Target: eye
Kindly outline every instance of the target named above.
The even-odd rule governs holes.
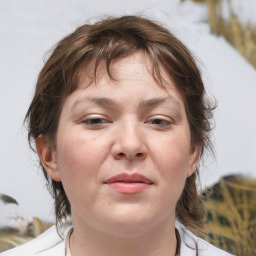
[[[164,128],[167,128],[171,126],[172,125],[172,121],[170,120],[169,120],[162,118],[152,118],[154,119],[150,119],[150,120],[146,122],[155,126],[156,126]]]
[[[99,128],[106,125],[107,124],[111,123],[110,121],[105,118],[99,117],[91,117],[89,116],[85,118],[80,122],[83,124],[89,127],[94,128]]]

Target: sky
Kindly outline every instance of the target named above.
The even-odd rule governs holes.
[[[207,20],[207,11],[206,7],[188,0],[181,4],[179,0],[137,0],[123,1],[119,0],[93,1],[71,0],[15,0],[11,1],[1,0],[0,5],[0,111],[1,118],[0,133],[0,192],[12,196],[19,202],[21,212],[28,218],[35,216],[49,220],[53,219],[52,200],[45,186],[45,182],[38,164],[36,155],[28,148],[26,127],[22,123],[32,97],[38,73],[42,67],[49,51],[60,39],[80,25],[100,19],[110,15],[125,15],[132,14],[143,15],[159,22],[169,29],[186,44],[196,58],[202,74],[209,97],[217,100],[218,106],[215,112],[215,121],[214,140],[216,155],[215,159],[209,156],[201,169],[203,186],[213,184],[222,176],[232,174],[242,174],[255,178],[256,160],[256,121],[255,117],[256,107],[256,71],[244,58],[221,37],[217,37],[211,34],[209,26],[203,21]],[[250,19],[255,23],[255,16],[252,11],[256,1],[231,0],[234,9],[243,23]]]

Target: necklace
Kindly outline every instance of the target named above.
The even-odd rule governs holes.
[[[72,228],[71,228],[68,233],[65,239],[65,256],[72,256],[70,248],[70,238],[72,234],[74,229]],[[181,242],[180,235],[177,229],[175,229],[176,239],[177,241],[176,252],[175,256],[180,256],[180,250]]]

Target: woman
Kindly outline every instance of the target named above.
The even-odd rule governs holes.
[[[134,16],[126,16],[118,18],[109,18],[91,25],[82,26],[59,42],[40,73],[37,83],[35,94],[26,116],[29,126],[29,141],[34,143],[46,178],[55,201],[56,226],[59,236],[53,228],[35,240],[3,255],[53,255],[58,256],[71,255],[75,256],[84,255],[145,255],[149,256],[192,255],[229,255],[200,239],[189,231],[199,234],[202,227],[201,205],[196,186],[198,171],[197,165],[205,150],[211,147],[209,136],[211,130],[210,123],[212,109],[205,98],[205,92],[200,73],[191,55],[184,45],[166,29],[149,20]]]

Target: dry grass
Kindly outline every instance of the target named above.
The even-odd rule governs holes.
[[[46,230],[53,225],[52,223],[44,222],[37,218],[34,218],[32,222],[28,224],[27,230],[25,234],[19,234],[17,230],[12,229],[8,229],[0,230],[0,252],[13,248],[26,242],[38,236]]]
[[[256,69],[256,27],[251,25],[249,19],[245,26],[239,21],[232,8],[230,0],[193,0],[194,2],[201,3],[205,3],[208,8],[208,22],[211,28],[211,32],[219,36],[223,36],[227,41],[239,51],[242,56],[244,56]],[[230,18],[228,21],[224,20],[222,12],[223,1],[227,1],[229,8]]]
[[[238,256],[256,256],[256,180],[247,179],[240,176],[230,176],[221,179],[218,184],[204,192],[205,200],[204,206],[205,210],[205,229],[206,235],[204,238],[216,246]]]

